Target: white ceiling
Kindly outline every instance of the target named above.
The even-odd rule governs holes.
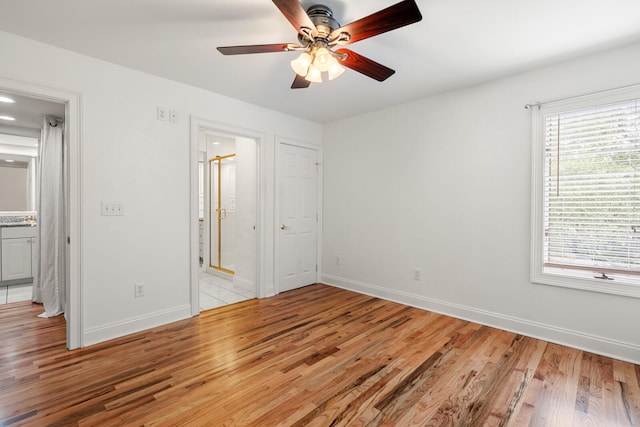
[[[5,96],[14,100],[14,103],[0,103],[0,115],[6,115],[14,118],[14,121],[8,121],[0,120],[0,134],[16,135],[39,138],[42,127],[44,122],[44,118],[48,116],[63,119],[65,115],[65,104],[20,95],[0,90],[0,96]]]
[[[289,89],[294,75],[288,63],[298,55],[294,52],[223,56],[214,48],[218,46],[296,42],[296,32],[270,0],[55,0],[0,0],[0,29],[87,55],[188,84],[279,111],[321,122],[368,111],[437,93],[640,40],[640,0],[416,0],[424,18],[421,22],[352,44],[349,49],[396,70],[396,74],[382,84],[349,69],[336,80],[297,90]],[[301,0],[304,7],[320,2],[332,8],[336,19],[344,25],[394,4],[400,0]]]

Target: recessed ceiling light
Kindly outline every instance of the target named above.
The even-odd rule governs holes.
[[[10,159],[5,159],[6,162],[12,163],[15,161]]]
[[[220,145],[220,142],[216,142],[218,141],[214,142],[213,141],[213,145]]]
[[[0,115],[0,119],[2,120],[13,121],[15,120],[15,118],[10,116]]]
[[[0,102],[7,103],[14,103],[16,102],[12,99],[8,97],[2,96],[0,96]]]

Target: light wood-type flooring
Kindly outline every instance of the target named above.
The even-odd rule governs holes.
[[[640,366],[324,285],[314,285],[266,299],[247,301],[205,312],[200,316],[82,349],[66,351],[63,318],[36,319],[42,308],[27,302],[0,307],[0,425],[5,426],[274,426],[566,426],[628,426],[640,424]]]

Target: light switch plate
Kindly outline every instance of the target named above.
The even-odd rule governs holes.
[[[101,202],[101,216],[123,216],[124,212],[123,203],[121,202]]]

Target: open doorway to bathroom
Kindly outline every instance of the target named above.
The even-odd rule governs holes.
[[[39,138],[40,134],[38,128],[42,129],[45,116],[63,120],[48,121],[51,127],[56,127],[64,132],[64,141],[61,165],[63,178],[64,195],[58,200],[64,208],[64,235],[62,240],[64,248],[61,262],[64,273],[63,285],[65,289],[64,306],[64,318],[66,325],[66,347],[71,350],[83,346],[82,340],[80,284],[81,270],[80,256],[81,252],[80,191],[80,94],[35,84],[0,77],[0,91],[10,98],[14,96],[21,99],[20,105],[16,102],[11,104],[19,109],[12,110],[17,114],[23,113],[17,110],[26,107],[24,112],[28,117],[31,113],[34,126],[19,124],[18,118],[5,125],[4,134],[12,134],[18,136],[30,136],[23,134],[24,128],[35,127],[36,131],[31,136]],[[25,222],[38,222],[41,212],[35,212],[35,221],[26,214],[24,217]],[[45,109],[34,116],[35,104],[45,105]],[[20,252],[26,256],[26,250]],[[48,108],[54,106],[54,111]]]
[[[0,88],[0,305],[22,302],[43,301],[43,286],[34,291],[34,284],[46,282],[47,286],[56,287],[59,291],[48,291],[44,312],[49,307],[48,315],[55,315],[64,310],[64,301],[59,301],[59,295],[66,289],[65,276],[66,266],[64,219],[65,193],[63,186],[65,170],[63,128],[65,124],[65,104],[14,92]],[[64,231],[52,237],[50,227],[46,229],[44,244],[41,234],[43,222],[55,224]],[[53,261],[57,265],[52,269],[42,268],[42,263]],[[46,135],[47,144],[44,148],[42,135]],[[51,133],[55,127],[58,140]]]
[[[257,141],[252,138],[214,129],[200,128],[198,134],[198,221],[199,311],[211,309],[257,297],[256,279],[257,275],[257,239],[256,235],[257,211]]]
[[[64,123],[65,107],[63,103],[40,99],[0,89],[0,158],[0,239],[2,243],[0,250],[0,304],[7,304],[24,301],[31,301],[33,284],[36,275],[38,256],[38,234],[40,214],[37,210],[40,178],[38,172],[41,168],[40,150],[41,136],[46,118]],[[53,166],[57,171],[62,169],[62,156],[59,163]],[[49,198],[57,196],[51,194],[44,194]]]

